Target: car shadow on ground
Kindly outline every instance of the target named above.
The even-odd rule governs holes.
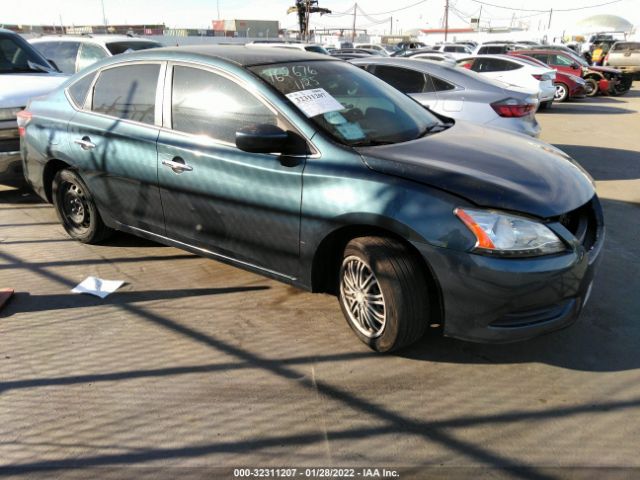
[[[589,115],[590,114],[594,115],[605,114],[637,114],[638,112],[634,110],[623,108],[606,106],[599,104],[602,102],[594,103],[586,103],[580,104],[576,102],[572,103],[565,103],[554,106],[548,113]]]
[[[597,181],[610,180],[623,180],[640,179],[640,153],[636,151],[601,147],[560,144],[555,144],[556,147],[570,155],[575,160]]]

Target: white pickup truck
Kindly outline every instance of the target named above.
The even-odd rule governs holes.
[[[628,41],[618,41],[611,46],[611,48],[605,58],[604,65],[609,66],[622,71],[634,74],[637,77],[640,73],[640,42]]]
[[[25,107],[31,98],[45,94],[52,90],[69,78],[60,73],[20,35],[8,30],[0,29],[0,183],[14,184],[23,183],[22,165],[20,153],[18,128],[16,118],[17,113]]]

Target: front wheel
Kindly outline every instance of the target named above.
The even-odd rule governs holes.
[[[568,86],[563,83],[557,82],[559,83],[555,83],[555,89],[554,100],[557,102],[564,102],[568,100],[569,96],[569,90]]]
[[[358,237],[349,242],[345,249],[339,275],[339,300],[342,311],[349,325],[361,341],[376,351],[385,352],[396,350],[417,341],[424,333],[429,321],[427,281],[417,260],[399,241],[380,237]]]
[[[113,232],[105,225],[100,216],[92,196],[83,181],[75,171],[68,169],[64,169],[57,172],[54,178],[52,186],[53,200],[57,215],[67,233],[74,239],[84,243],[98,243],[106,238]]]
[[[588,78],[586,79],[585,80],[585,93],[587,97],[594,97],[598,94],[599,86],[597,80],[593,78]]]
[[[626,93],[630,90],[630,86],[626,85],[624,85],[620,82],[618,82],[614,87],[610,89],[609,93],[614,96],[620,96],[625,94]]]

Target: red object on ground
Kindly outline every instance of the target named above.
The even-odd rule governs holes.
[[[3,288],[5,289],[0,289],[0,310],[4,306],[9,299],[13,296],[14,292],[14,290],[10,288]]]

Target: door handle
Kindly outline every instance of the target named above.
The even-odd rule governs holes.
[[[95,144],[91,142],[90,137],[86,136],[85,136],[81,138],[83,139],[78,139],[74,140],[74,143],[79,144],[82,149],[87,150],[93,149],[97,146]]]
[[[172,169],[176,173],[181,173],[185,171],[192,171],[193,167],[185,163],[183,159],[179,157],[175,157],[171,160],[162,159],[162,164]]]

